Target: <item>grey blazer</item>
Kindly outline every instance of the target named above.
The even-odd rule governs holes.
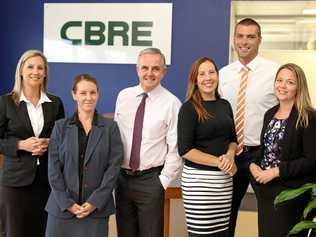
[[[97,209],[88,217],[97,218],[109,216],[115,212],[114,203],[112,193],[120,170],[120,166],[123,159],[123,147],[118,127],[116,122],[98,115],[97,122],[91,129],[85,154],[82,188],[82,201],[92,203]],[[78,129],[76,125],[72,123],[67,118],[57,121],[53,130],[49,146],[48,165],[48,176],[52,191],[46,205],[46,211],[52,215],[61,218],[71,218],[75,215],[66,210],[79,200],[79,188],[78,165],[79,154],[78,141]]]

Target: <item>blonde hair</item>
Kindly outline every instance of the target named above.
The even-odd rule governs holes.
[[[216,72],[218,75],[218,70],[216,65],[214,61],[211,59],[207,57],[202,57],[195,60],[191,66],[191,68],[188,79],[188,83],[186,97],[186,101],[190,100],[192,103],[198,115],[198,120],[200,121],[204,121],[212,117],[213,117],[213,115],[209,113],[203,105],[203,101],[202,96],[198,88],[197,83],[198,71],[201,64],[208,61],[209,62],[213,64]],[[215,91],[215,97],[216,99],[220,98],[220,96],[218,92],[218,86]]]
[[[313,106],[312,105],[310,97],[306,78],[305,74],[302,68],[297,65],[293,63],[289,63],[281,66],[278,70],[276,74],[276,78],[277,78],[281,70],[286,69],[292,72],[294,75],[296,79],[297,83],[297,87],[294,105],[296,108],[298,112],[298,117],[296,123],[296,129],[300,126],[307,128],[309,124],[309,118],[308,114],[309,112],[314,110]]]
[[[41,86],[41,91],[45,92],[46,93],[47,92],[48,72],[48,63],[46,58],[42,52],[38,50],[32,49],[24,52],[20,58],[17,65],[16,70],[15,77],[15,81],[13,89],[11,93],[12,93],[12,97],[14,101],[17,105],[19,104],[21,95],[22,87],[22,70],[25,63],[28,59],[34,57],[38,56],[42,58],[44,62],[45,71],[45,75],[43,83]]]

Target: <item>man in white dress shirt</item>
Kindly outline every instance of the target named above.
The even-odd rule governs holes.
[[[136,67],[139,80],[139,85],[122,90],[119,94],[117,99],[114,119],[118,123],[124,147],[124,159],[115,194],[117,210],[116,214],[118,234],[119,237],[163,237],[163,205],[164,191],[179,172],[182,162],[177,150],[177,118],[179,109],[181,105],[180,101],[160,84],[166,72],[165,58],[159,49],[153,48],[148,48],[143,50],[139,53],[137,67]],[[131,163],[134,143],[138,143],[133,141],[135,134],[136,115],[139,107],[143,100],[145,100],[144,107],[141,136],[137,165]]]
[[[269,60],[263,58],[258,55],[258,50],[262,39],[260,25],[254,20],[250,18],[245,18],[236,24],[234,35],[234,47],[238,56],[238,60],[222,68],[219,72],[219,90],[221,95],[230,102],[236,118],[237,100],[243,68],[246,67],[248,80],[245,95],[243,129],[243,144],[241,153],[236,156],[235,160],[238,170],[234,178],[233,200],[229,236],[233,237],[234,233],[238,211],[241,201],[245,194],[250,181],[249,163],[259,150],[260,140],[260,134],[262,128],[264,113],[278,102],[274,94],[274,79],[279,65]]]

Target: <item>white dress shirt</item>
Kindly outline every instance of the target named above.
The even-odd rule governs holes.
[[[181,102],[172,94],[160,85],[159,85],[148,93],[148,97],[146,101],[144,117],[140,155],[140,165],[139,170],[144,170],[164,165],[164,167],[159,178],[164,188],[166,189],[172,180],[175,179],[179,172],[182,164],[182,159],[179,157],[177,147],[177,120]],[[114,118],[119,127],[124,147],[124,160],[121,168],[129,168],[129,164],[132,142],[134,121],[136,112],[142,98],[142,93],[145,93],[139,85],[138,86],[127,88],[120,92],[117,99]]]
[[[276,73],[280,65],[276,63],[258,56],[246,65],[249,68],[248,81],[246,92],[246,105],[245,110],[244,133],[244,144],[247,146],[255,146],[260,145],[260,135],[263,123],[264,113],[278,103],[274,93],[274,82]],[[242,70],[243,66],[240,61],[236,61],[224,67],[219,72],[219,92],[223,98],[227,99],[231,104],[235,116],[236,109],[237,97],[239,88]]]
[[[41,95],[37,105],[35,106],[26,98],[22,91],[21,93],[20,102],[23,101],[26,103],[28,114],[34,134],[37,137],[39,137],[44,125],[44,119],[42,105],[45,102],[52,102],[47,96],[44,92],[41,92]]]

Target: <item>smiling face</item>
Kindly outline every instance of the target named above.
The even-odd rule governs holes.
[[[142,89],[146,92],[148,92],[152,90],[158,86],[163,78],[165,74],[166,70],[164,66],[163,60],[159,54],[143,54],[139,59],[137,67],[137,72]]]
[[[277,74],[274,87],[275,87],[275,94],[279,101],[282,102],[287,102],[294,103],[297,91],[297,81],[296,77],[293,72],[286,68],[284,68]]]
[[[241,24],[236,26],[234,37],[234,47],[237,53],[238,57],[242,64],[246,65],[256,57],[258,53],[259,46],[261,42],[261,38],[259,35],[259,30],[257,26],[255,25],[241,25]]]
[[[37,89],[41,88],[42,85],[47,74],[45,67],[45,63],[42,57],[38,56],[34,56],[27,59],[24,63],[21,70],[22,84],[23,88],[28,89]]]
[[[83,79],[77,83],[75,88],[72,92],[73,99],[77,102],[78,112],[82,112],[89,113],[94,112],[99,96],[99,94],[97,86],[95,83]]]
[[[218,75],[215,68],[214,64],[209,61],[205,61],[199,66],[198,70],[197,81],[196,83],[198,87],[199,91],[201,95],[204,100],[215,100],[215,92],[218,85]]]

